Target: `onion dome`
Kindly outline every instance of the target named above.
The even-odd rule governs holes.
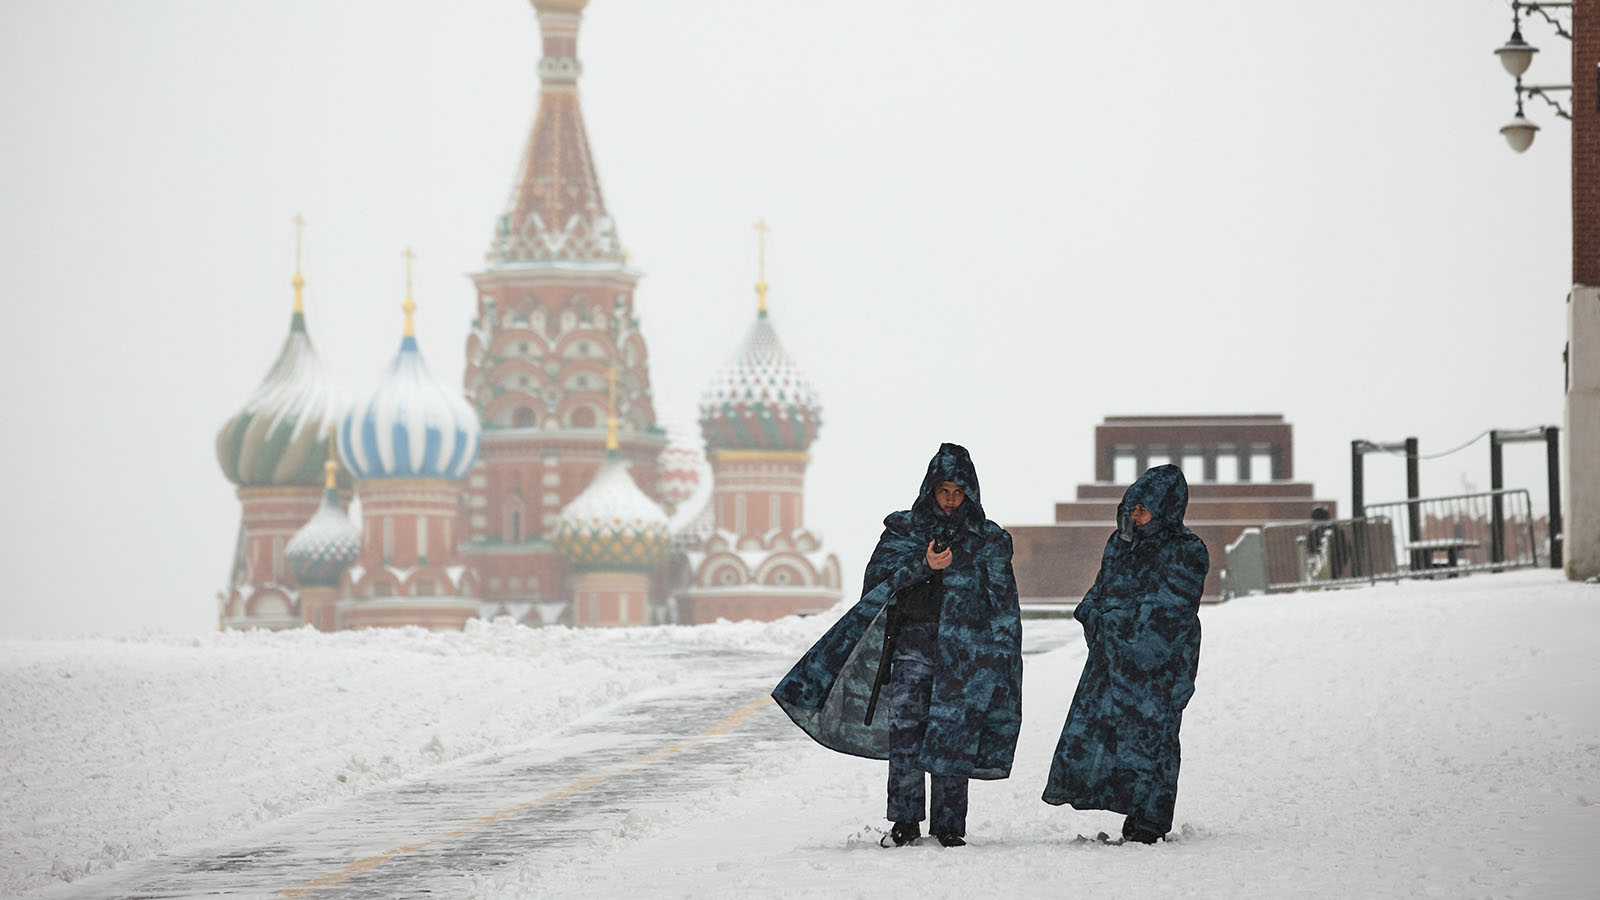
[[[303,587],[336,587],[343,573],[356,559],[361,545],[362,528],[349,519],[340,502],[337,485],[338,463],[330,458],[325,464],[325,488],[321,504],[311,519],[294,534],[284,548],[286,562],[297,583]]]
[[[675,511],[696,494],[699,486],[707,477],[707,464],[698,440],[694,440],[681,428],[674,426],[668,428],[668,443],[658,457],[658,476],[656,492],[662,503],[670,510]]]
[[[306,331],[302,292],[305,281],[297,264],[293,280],[294,308],[289,333],[271,370],[240,411],[221,427],[216,439],[217,458],[226,477],[240,487],[290,486],[315,487],[322,483],[322,461],[327,458],[330,431],[348,408],[348,394],[331,380]]]
[[[700,422],[708,449],[805,450],[815,438],[821,423],[821,404],[813,388],[781,345],[766,310],[765,282],[757,285],[762,302],[757,318],[734,356],[714,378],[700,400]]]
[[[412,319],[416,304],[410,299],[409,272],[407,296],[403,306],[407,317],[401,347],[376,391],[366,401],[351,408],[340,424],[338,447],[344,463],[358,479],[418,478],[456,480],[463,478],[476,456],[481,428],[474,412],[463,397],[433,378],[418,348]]]
[[[552,536],[552,543],[572,566],[586,571],[644,571],[664,559],[670,546],[670,529],[666,513],[637,486],[617,449],[615,414],[608,417],[607,454],[591,483],[563,509]]]

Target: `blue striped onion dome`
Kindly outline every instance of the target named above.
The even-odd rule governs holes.
[[[337,587],[343,573],[356,559],[360,549],[362,533],[361,527],[349,519],[341,505],[336,488],[325,489],[320,506],[312,518],[291,537],[284,550],[289,570],[301,587]]]
[[[665,558],[670,546],[670,533],[667,514],[634,483],[625,463],[615,451],[608,451],[607,457],[589,485],[563,509],[552,536],[554,546],[575,568],[592,571],[644,571]]]
[[[323,482],[323,462],[328,456],[329,433],[348,409],[348,394],[330,379],[309,338],[303,313],[296,312],[279,356],[264,380],[243,406],[217,433],[216,455],[226,477],[240,487],[288,486],[319,487]]]
[[[418,478],[456,480],[463,478],[477,455],[480,428],[477,416],[462,396],[434,379],[420,353],[414,336],[407,335],[379,387],[366,401],[351,408],[340,425],[338,447],[343,462],[358,479]]]
[[[731,360],[716,374],[700,401],[700,422],[707,449],[742,449],[804,451],[814,439],[821,424],[821,406],[816,392],[781,345],[764,309]]]

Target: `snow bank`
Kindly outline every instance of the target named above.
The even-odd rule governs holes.
[[[430,633],[417,628],[322,634],[308,628],[289,632],[228,632],[193,638],[156,636],[130,640],[0,641],[0,829],[0,895],[16,895],[179,846],[232,833],[468,754],[525,743],[636,692],[672,684],[692,671],[686,659],[702,653],[745,649],[804,650],[828,622],[793,618],[775,623],[648,629],[533,628],[475,621],[462,633]]]
[[[1026,622],[1025,644],[1061,648],[1026,658],[1023,734],[1011,780],[973,783],[968,848],[878,849],[885,767],[820,749],[768,706],[745,729],[744,751],[719,789],[639,805],[561,862],[505,866],[462,889],[480,900],[556,897],[1120,896],[1205,897],[1592,897],[1600,866],[1592,851],[1600,839],[1600,587],[1565,582],[1554,572],[1523,572],[1428,583],[1242,599],[1206,609],[1199,689],[1186,717],[1175,841],[1155,847],[1073,845],[1075,834],[1117,830],[1120,816],[1046,806],[1037,799],[1084,654],[1072,621]],[[477,624],[460,635],[415,631],[230,633],[191,639],[0,641],[0,894],[36,895],[44,886],[162,850],[245,831],[262,822],[475,752],[529,743],[611,702],[689,679],[706,654],[758,650],[791,660],[834,620],[836,614],[771,623],[606,631]]]
[[[1026,660],[1024,733],[1011,780],[973,783],[968,848],[878,849],[885,774],[883,764],[838,755],[809,743],[773,742],[753,748],[747,767],[721,791],[685,798],[679,810],[629,816],[614,833],[596,834],[592,849],[558,866],[513,870],[479,880],[471,895],[482,900],[622,896],[947,897],[1006,896],[1317,897],[1594,897],[1600,825],[1600,588],[1564,582],[1556,572],[1525,572],[1441,582],[1245,599],[1206,609],[1199,690],[1186,716],[1176,840],[1156,847],[1076,845],[1074,836],[1119,829],[1120,815],[1045,806],[1038,798],[1083,659],[1081,641]]]

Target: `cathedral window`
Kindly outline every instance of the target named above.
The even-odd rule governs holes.
[[[596,416],[593,408],[586,406],[580,406],[573,410],[569,418],[570,426],[577,428],[593,428],[596,423]]]
[[[526,407],[518,407],[513,411],[512,421],[513,427],[531,427],[535,425],[535,419],[533,411]]]
[[[510,544],[520,543],[523,539],[523,527],[525,511],[524,501],[519,497],[513,496],[506,499],[502,531],[502,542]]]

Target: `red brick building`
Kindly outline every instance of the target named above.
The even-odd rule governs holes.
[[[406,333],[398,356],[375,393],[356,409],[326,377],[306,332],[297,272],[294,317],[281,356],[251,400],[218,434],[217,457],[244,505],[234,572],[220,612],[223,627],[294,627],[306,622],[324,629],[412,624],[457,629],[470,617],[508,615],[531,624],[630,625],[778,616],[830,606],[839,596],[838,562],[803,525],[803,477],[821,408],[776,339],[763,304],[756,324],[702,407],[700,426],[713,451],[709,468],[698,441],[680,436],[673,449],[653,407],[647,346],[634,302],[640,272],[629,265],[602,194],[579,105],[577,39],[585,0],[534,0],[542,38],[538,111],[505,210],[495,223],[484,268],[472,275],[477,313],[467,337],[464,395],[433,380],[417,352],[407,299]],[[336,489],[323,487],[333,427],[339,428]],[[352,484],[363,509],[359,527],[343,516]]]
[[[1115,527],[1116,509],[1128,484],[1148,467],[1171,462],[1183,469],[1189,484],[1190,497],[1185,522],[1206,544],[1212,558],[1204,592],[1209,596],[1220,596],[1220,574],[1226,563],[1225,549],[1243,530],[1270,522],[1308,520],[1313,507],[1323,506],[1337,516],[1334,500],[1315,498],[1313,485],[1293,480],[1292,426],[1279,415],[1200,415],[1192,416],[1109,416],[1096,429],[1095,482],[1078,485],[1076,500],[1056,504],[1054,524],[1007,526],[1014,539],[1014,567],[1024,604],[1075,604],[1094,582],[1106,540]]]

